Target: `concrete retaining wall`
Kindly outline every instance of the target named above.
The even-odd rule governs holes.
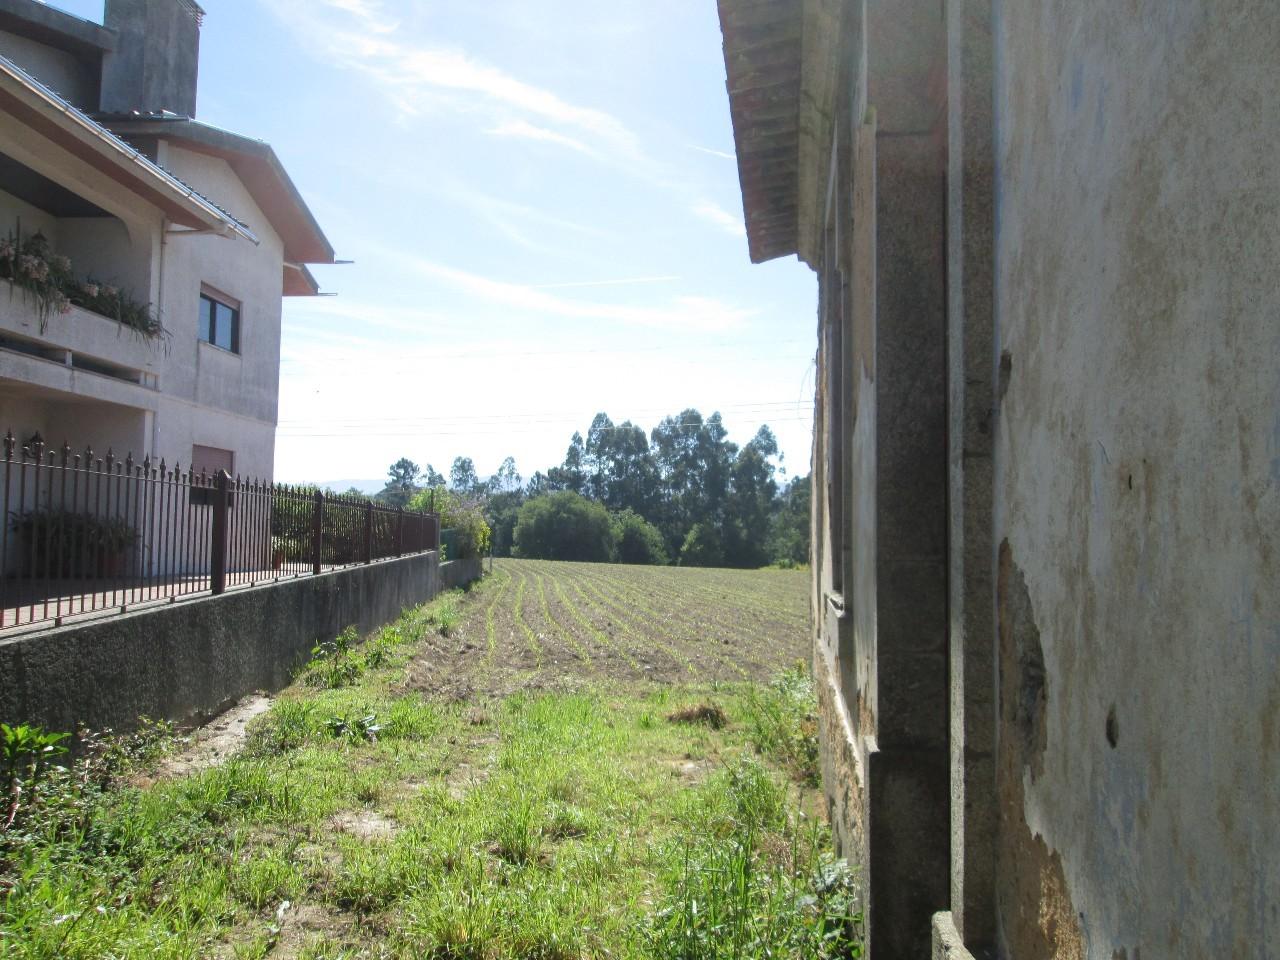
[[[251,691],[283,688],[317,642],[331,639],[350,624],[365,633],[396,618],[405,609],[481,576],[479,559],[439,564],[435,552],[271,585],[232,592],[0,641],[0,721],[37,723],[54,730],[131,728],[141,716],[179,721],[209,716]]]

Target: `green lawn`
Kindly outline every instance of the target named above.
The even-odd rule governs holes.
[[[466,594],[450,594],[358,643],[356,637],[326,648],[251,728],[244,748],[224,763],[178,777],[164,776],[163,756],[183,743],[146,734],[105,748],[26,798],[12,829],[0,834],[0,957],[346,958],[813,957],[857,955],[848,915],[853,879],[831,859],[815,781],[811,690],[803,673],[776,669],[774,682],[691,676],[679,683],[649,680],[629,669],[617,680],[595,663],[557,689],[511,679],[543,673],[495,670],[495,613],[504,599],[532,595],[530,571],[509,569]],[[483,664],[503,682],[447,694],[420,680],[447,672],[446,651],[464,673]],[[727,573],[719,570],[704,590],[728,590]],[[519,618],[511,615],[512,635],[527,643]],[[566,616],[565,630],[584,628]]]

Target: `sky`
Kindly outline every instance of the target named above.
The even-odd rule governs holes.
[[[313,268],[328,297],[285,299],[275,479],[289,483],[385,478],[388,465],[403,456],[446,473],[455,456],[470,456],[483,477],[511,455],[525,477],[561,462],[573,431],[585,433],[596,411],[652,429],[662,417],[690,408],[721,412],[731,440],[745,444],[765,422],[777,434],[787,476],[808,473],[812,426],[816,281],[794,257],[754,267],[748,260],[715,0],[201,0],[204,10],[197,118],[271,143],[338,253],[352,265]],[[100,22],[102,0],[58,0],[57,7]]]

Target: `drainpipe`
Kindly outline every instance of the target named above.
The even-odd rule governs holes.
[[[160,241],[156,267],[157,274],[156,285],[156,299],[155,310],[163,323],[164,288],[168,226],[169,222],[167,217],[162,217],[160,228]],[[152,429],[151,448],[154,457],[159,454],[158,443],[160,413],[158,404],[156,412],[152,419]],[[157,375],[157,386],[159,380]]]

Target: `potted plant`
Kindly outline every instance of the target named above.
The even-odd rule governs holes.
[[[56,577],[68,579],[124,576],[128,567],[128,555],[139,539],[137,531],[124,518],[99,516],[62,510],[12,512],[10,525],[19,538],[18,569],[26,578]]]

